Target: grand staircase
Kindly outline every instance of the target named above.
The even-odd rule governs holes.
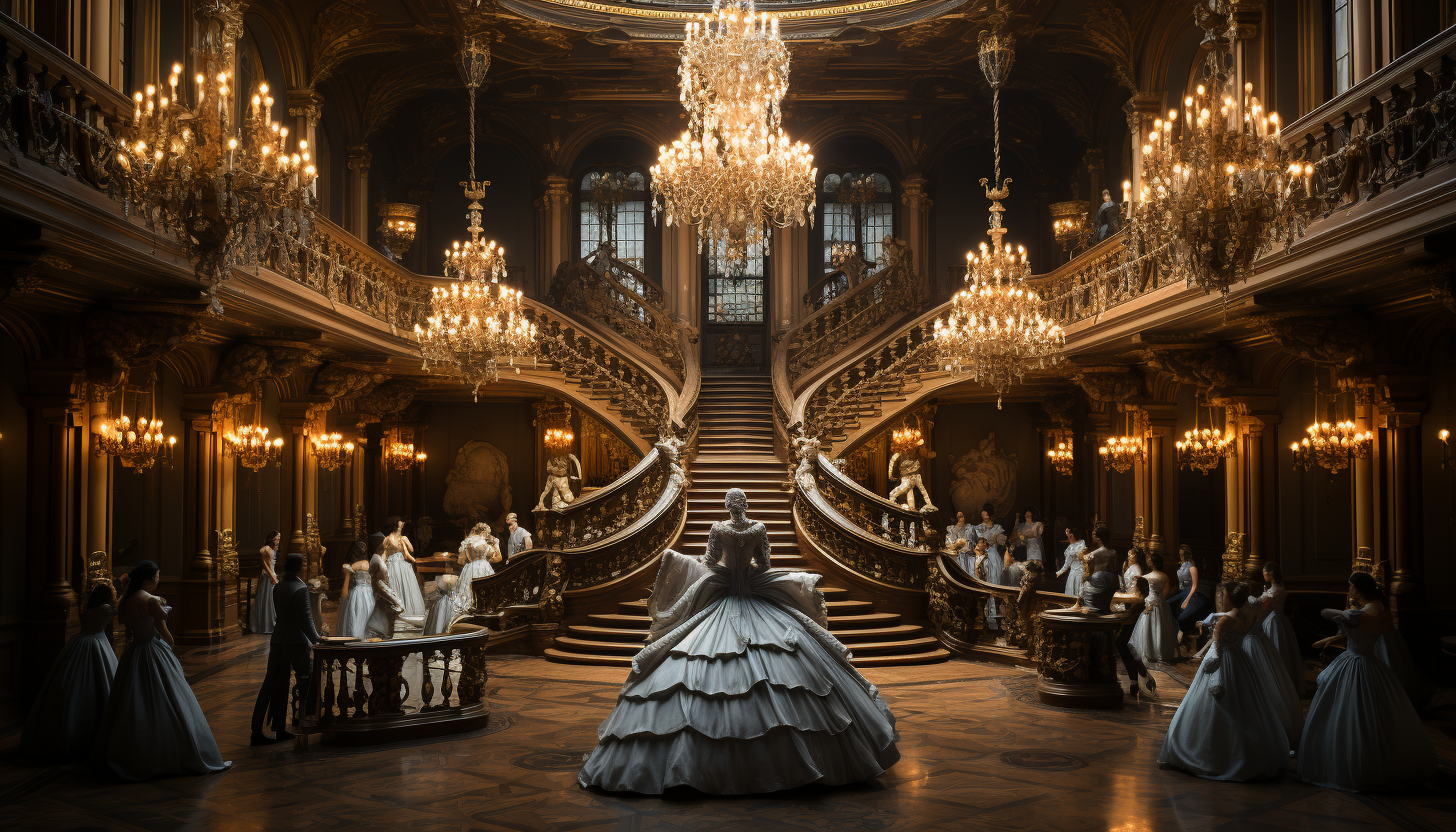
[[[733,486],[745,490],[750,504],[749,516],[766,524],[772,547],[772,568],[784,571],[817,571],[801,555],[793,525],[791,492],[783,490],[786,469],[773,450],[772,397],[769,379],[762,377],[721,376],[704,378],[699,399],[699,453],[692,465],[686,525],[673,548],[685,554],[703,555],[712,523],[725,518],[724,493]],[[897,613],[876,612],[872,601],[853,598],[853,592],[841,587],[821,586],[827,604],[831,632],[852,651],[854,664],[861,667],[918,664],[944,661],[950,655],[925,626],[903,622]],[[586,623],[571,624],[545,653],[551,661],[608,666],[630,666],[632,657],[642,648],[650,622],[646,599],[620,603],[615,613],[589,615]]]

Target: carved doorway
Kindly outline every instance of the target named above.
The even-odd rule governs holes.
[[[759,374],[767,372],[771,344],[768,333],[769,297],[767,284],[768,264],[760,246],[753,246],[740,274],[729,268],[722,257],[712,256],[705,257],[702,318],[704,338],[701,353],[704,372],[718,374]]]

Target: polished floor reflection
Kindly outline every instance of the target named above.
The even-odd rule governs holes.
[[[658,798],[624,797],[582,791],[573,784],[582,756],[594,746],[596,727],[610,709],[626,671],[552,664],[532,657],[494,658],[488,690],[494,713],[490,726],[472,735],[361,750],[247,746],[248,718],[267,652],[264,637],[249,637],[225,647],[179,651],[232,771],[219,775],[125,784],[66,769],[29,766],[16,758],[18,728],[0,734],[0,826],[8,829],[209,829],[610,830],[896,830],[989,828],[1011,830],[1241,830],[1452,829],[1456,817],[1456,704],[1437,708],[1426,721],[1442,756],[1442,774],[1430,788],[1400,795],[1357,796],[1311,787],[1289,776],[1274,783],[1220,784],[1157,768],[1156,754],[1177,698],[1179,673],[1159,677],[1165,701],[1112,713],[1078,713],[1043,706],[1034,699],[1034,676],[1023,670],[966,662],[867,671],[898,715],[903,760],[877,782],[846,788],[807,788],[775,795],[723,799],[687,793]]]

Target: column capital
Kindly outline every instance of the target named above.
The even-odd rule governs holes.
[[[913,211],[927,211],[933,207],[933,200],[929,197],[927,189],[928,179],[918,175],[914,175],[901,180],[900,184],[902,189],[901,204]]]
[[[367,144],[358,144],[346,146],[346,166],[353,171],[367,173],[372,163],[372,154]]]
[[[558,208],[563,208],[569,205],[571,200],[570,186],[570,180],[563,176],[556,174],[549,174],[542,181],[543,195],[535,200],[535,205],[541,212],[549,212]]]
[[[311,124],[316,124],[321,115],[324,97],[314,89],[303,89],[287,90],[287,103],[289,115],[296,118],[304,118]]]

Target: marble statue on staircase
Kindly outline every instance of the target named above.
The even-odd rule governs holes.
[[[571,475],[571,467],[575,465],[576,475],[574,479],[580,481],[582,477],[581,463],[574,453],[552,457],[547,463],[547,474],[545,487],[538,501],[537,510],[544,510],[549,497],[551,510],[560,510],[571,504],[576,499],[570,485]]]
[[[928,512],[935,511],[921,472],[922,453],[917,449],[912,449],[903,453],[897,452],[891,456],[888,467],[888,479],[895,480],[897,461],[899,468],[899,484],[890,491],[889,498],[892,502],[900,503],[903,496],[903,505],[910,510],[916,510],[915,494],[917,490],[923,498],[925,504],[921,511]]]

